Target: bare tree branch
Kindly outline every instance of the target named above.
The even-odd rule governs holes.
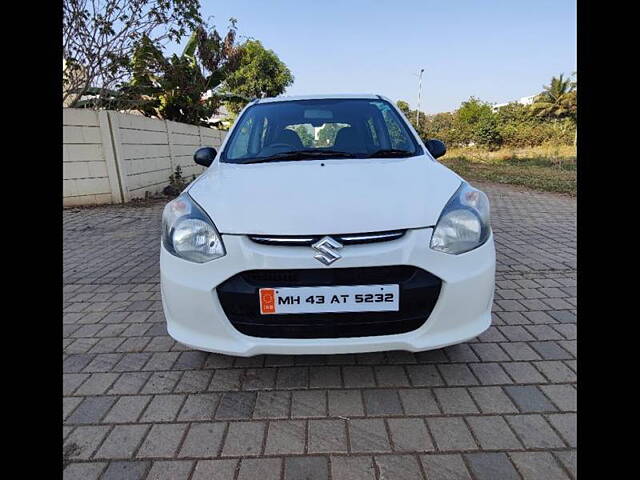
[[[63,6],[63,101],[65,105],[74,106],[80,101],[84,92],[91,87],[106,89],[112,88],[128,78],[126,65],[138,41],[145,35],[155,44],[159,45],[166,41],[179,41],[181,37],[201,23],[199,0],[65,0]]]

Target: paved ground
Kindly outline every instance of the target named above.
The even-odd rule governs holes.
[[[65,479],[170,479],[263,480],[456,479],[503,480],[515,478],[550,480],[576,478],[576,313],[575,200],[550,194],[533,193],[502,186],[484,186],[492,201],[498,261],[493,327],[467,344],[416,354],[404,352],[324,356],[266,356],[238,358],[187,350],[166,334],[159,293],[158,256],[161,203],[143,206],[64,210],[64,318],[63,398]]]

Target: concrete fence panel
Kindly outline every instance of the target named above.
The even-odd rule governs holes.
[[[112,111],[98,111],[64,108],[63,113],[63,202],[65,206],[107,203],[119,203],[160,193],[169,182],[170,175],[180,166],[183,177],[190,179],[206,170],[193,162],[193,151],[202,146],[220,147],[226,132],[208,128]]]
[[[109,112],[113,133],[120,146],[120,162],[124,171],[125,193],[126,201],[138,198],[144,198],[147,193],[152,194],[160,193],[167,184],[172,171],[170,152],[167,133],[165,127],[165,121],[116,112]]]
[[[86,110],[63,109],[63,191],[64,205],[74,205],[112,203],[113,199],[102,140],[102,134],[98,116],[98,112]]]
[[[199,127],[170,121],[166,121],[167,131],[169,138],[169,143],[171,147],[173,164],[173,169],[180,165],[183,177],[189,179],[200,174],[204,171],[204,167],[195,164],[193,160],[193,152],[203,145],[199,133]]]

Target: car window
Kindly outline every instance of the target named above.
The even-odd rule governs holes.
[[[334,145],[336,137],[340,129],[350,127],[350,124],[342,123],[327,123],[317,126],[308,123],[306,124],[301,124],[289,125],[284,128],[294,131],[299,136],[302,143],[305,148],[331,147]]]
[[[365,158],[382,151],[392,150],[396,156],[412,156],[421,153],[421,149],[403,120],[388,101],[380,100],[357,99],[323,99],[258,103],[247,108],[238,121],[221,156],[222,161],[241,163],[257,159],[280,158],[284,155],[300,151],[305,154],[305,159],[314,157],[308,154],[340,152],[345,157]]]
[[[367,126],[369,131],[371,142],[374,145],[379,147],[380,143],[376,129],[372,118],[367,119]]]
[[[255,117],[250,117],[243,124],[238,126],[237,133],[234,138],[235,141],[229,146],[229,156],[233,158],[240,158],[249,154],[249,141],[255,122]]]
[[[380,109],[389,134],[392,149],[396,149],[405,150],[410,148],[411,142],[406,129],[402,128],[399,122],[399,119],[395,111],[392,112],[391,107],[388,105],[377,104],[376,106]]]

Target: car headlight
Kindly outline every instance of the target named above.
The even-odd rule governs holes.
[[[206,213],[195,203],[188,194],[184,193],[165,206],[162,217],[162,242],[166,249],[175,256],[197,263],[204,263],[221,257],[226,254],[222,240],[213,223]]]
[[[474,249],[484,244],[489,237],[491,231],[490,224],[490,211],[488,197],[482,191],[478,190],[463,182],[444,208],[437,223],[430,241],[430,247],[435,250],[451,254],[460,254]]]

